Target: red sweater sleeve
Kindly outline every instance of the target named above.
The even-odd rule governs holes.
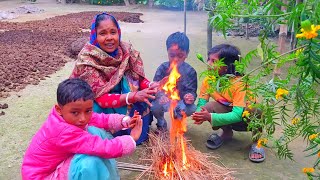
[[[150,81],[145,78],[142,80],[141,80],[139,85],[141,90],[145,89],[149,87]]]
[[[105,94],[101,96],[97,98],[96,97],[96,102],[98,103],[100,107],[105,108],[118,108],[123,106],[127,104],[121,104],[120,102],[120,98],[121,94]]]

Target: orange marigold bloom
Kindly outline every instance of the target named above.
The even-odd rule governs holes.
[[[289,94],[289,91],[285,90],[287,89],[278,88],[276,92],[276,98],[277,100],[283,98],[283,96],[285,96]]]
[[[320,30],[320,25],[311,25],[311,27],[309,28],[301,28],[301,31],[302,33],[296,35],[296,38],[302,38],[311,39],[317,37],[318,35],[317,31]]]
[[[304,168],[302,169],[303,173],[313,173],[315,171],[314,168]]]
[[[265,138],[261,138],[263,139],[259,139],[257,143],[257,148],[260,148],[267,143],[267,139]]]
[[[309,140],[311,140],[311,141],[315,139],[316,137],[317,139],[318,134],[313,134],[309,136]]]

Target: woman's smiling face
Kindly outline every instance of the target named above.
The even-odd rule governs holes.
[[[117,26],[114,23],[109,17],[108,19],[102,20],[96,28],[97,34],[97,41],[101,49],[108,53],[112,53],[118,48],[119,44],[119,34]]]

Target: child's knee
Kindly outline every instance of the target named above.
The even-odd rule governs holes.
[[[103,159],[96,156],[87,156],[86,159],[85,157],[81,163],[81,165],[82,165],[84,169],[96,169],[92,167],[99,167],[104,165]]]
[[[98,177],[102,177],[108,174],[106,171],[107,168],[105,164],[104,163],[103,159],[95,156],[90,156],[86,155],[88,156],[82,156],[80,160],[76,162],[74,168],[71,172],[73,178],[71,179],[83,179],[92,178],[94,179]]]

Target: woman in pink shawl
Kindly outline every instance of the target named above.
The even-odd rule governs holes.
[[[143,64],[140,53],[132,48],[132,45],[121,41],[121,31],[118,23],[112,15],[106,13],[102,13],[95,16],[91,28],[90,42],[86,44],[79,54],[75,67],[70,78],[78,77],[86,81],[91,87],[95,93],[94,112],[107,114],[114,113],[132,115],[135,110],[139,112],[142,116],[143,122],[143,127],[141,135],[136,144],[140,144],[148,138],[149,126],[151,122],[151,118],[149,108],[151,104],[148,99],[154,99],[155,89],[159,84],[156,82],[151,82],[147,80],[144,73]],[[131,130],[123,130],[112,134],[115,136],[129,134]]]

